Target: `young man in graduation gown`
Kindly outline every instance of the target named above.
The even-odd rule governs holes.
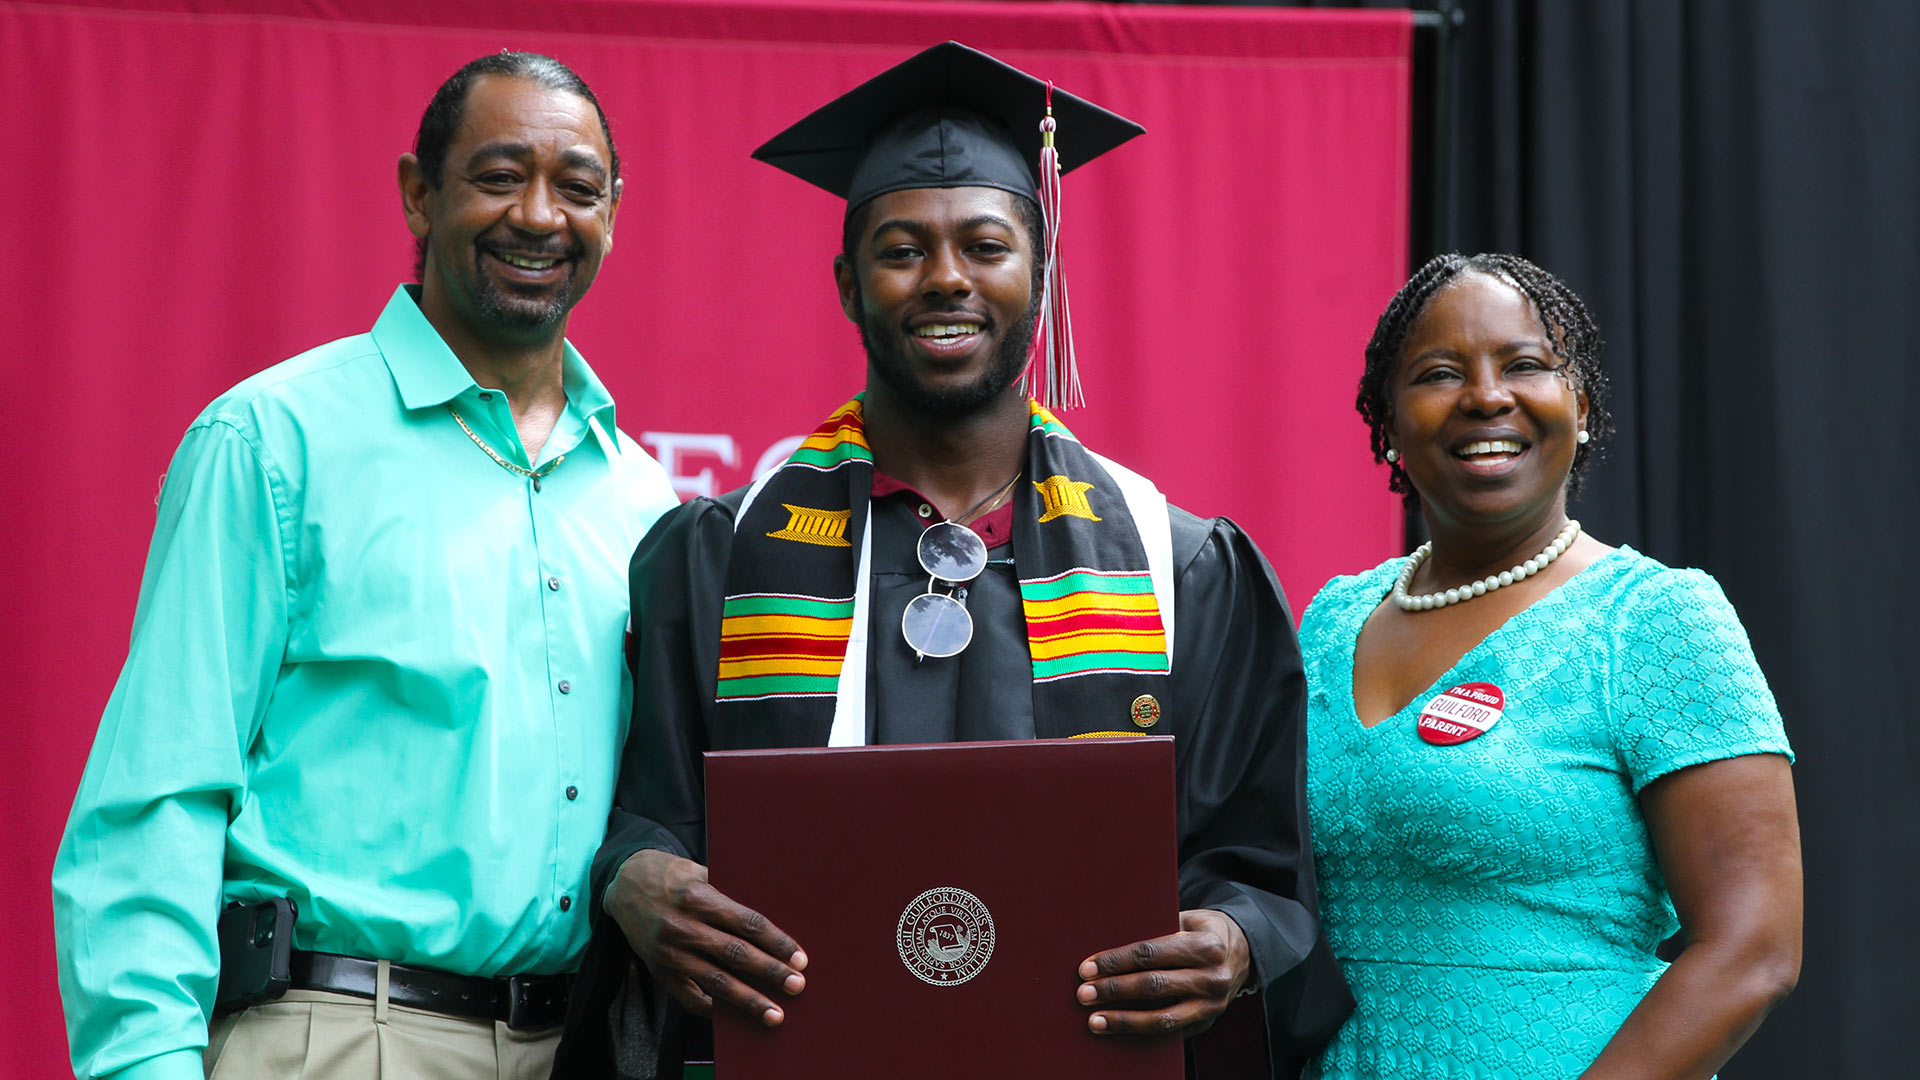
[[[1269,565],[1236,525],[1171,508],[1150,482],[1084,448],[1052,412],[1028,396],[1029,343],[1059,316],[1047,270],[1042,195],[1058,192],[1041,148],[1046,86],[984,54],[948,42],[874,78],[769,141],[755,156],[848,199],[845,249],[832,263],[845,315],[859,327],[868,354],[865,391],[833,412],[783,466],[749,488],[688,503],[666,516],[637,549],[631,568],[635,707],[608,837],[595,863],[596,927],[555,1076],[644,1076],[678,1071],[674,1025],[659,1040],[663,993],[695,1015],[732,1007],[774,1026],[805,987],[807,953],[779,928],[780,911],[750,912],[706,884],[702,752],[721,749],[1045,738],[1145,732],[1175,736],[1182,929],[1145,947],[1124,941],[1082,963],[1075,992],[1094,1037],[1156,1037],[1201,1031],[1240,993],[1263,992],[1274,1076],[1292,1076],[1344,1019],[1351,1002],[1320,936],[1304,799],[1303,679],[1288,609]],[[1142,132],[1131,122],[1056,89],[1051,95],[1061,158],[1081,164]],[[985,551],[985,569],[967,581],[930,581],[927,549],[968,529]],[[1089,819],[1125,792],[1087,792]],[[1072,378],[1055,356],[1056,385]]]

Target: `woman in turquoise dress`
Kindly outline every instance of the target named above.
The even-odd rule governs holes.
[[[1415,494],[1432,542],[1414,555],[1327,584],[1304,614],[1300,635],[1310,685],[1308,790],[1325,928],[1354,992],[1358,1008],[1308,1076],[1347,1078],[1710,1078],[1798,978],[1802,875],[1787,744],[1777,709],[1736,616],[1713,579],[1595,539],[1567,518],[1566,497],[1608,429],[1599,336],[1582,303],[1557,279],[1515,256],[1448,256],[1430,261],[1394,298],[1369,345],[1359,404],[1395,490]],[[1656,946],[1681,928],[1687,943],[1671,967],[1656,957]]]

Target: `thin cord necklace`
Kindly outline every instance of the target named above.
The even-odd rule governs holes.
[[[997,507],[999,500],[1013,489],[1024,470],[1020,470],[1015,473],[1006,484],[992,493],[956,518],[950,519],[954,524],[965,525],[979,516]]]
[[[536,469],[529,469],[508,460],[498,453],[477,434],[450,403],[446,408],[468,437],[498,465],[509,472],[530,479],[536,492],[541,491],[541,479],[550,473],[568,456],[563,453]]]
[[[1579,521],[1570,519],[1559,533],[1540,554],[1508,570],[1462,586],[1438,592],[1415,596],[1408,593],[1407,588],[1418,568],[1431,555],[1432,541],[1422,544],[1410,557],[1395,585],[1392,594],[1394,601],[1402,611],[1420,611],[1436,609],[1474,598],[1515,583],[1540,572],[1560,557],[1576,538],[1581,529]]]

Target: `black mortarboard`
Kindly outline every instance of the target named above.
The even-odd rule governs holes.
[[[958,42],[950,41],[925,50],[827,103],[756,149],[752,156],[846,199],[854,207],[882,193],[909,188],[979,186],[998,188],[1036,199],[1040,198],[1041,124],[1048,111],[1050,84]],[[1145,132],[1140,125],[1074,95],[1050,89],[1061,172],[1069,171]]]

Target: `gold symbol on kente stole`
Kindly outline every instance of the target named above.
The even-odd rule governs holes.
[[[1033,484],[1044,501],[1044,512],[1038,517],[1038,523],[1045,523],[1064,516],[1078,517],[1097,522],[1104,520],[1094,514],[1085,493],[1093,488],[1093,483],[1075,481],[1063,475],[1057,475]]]
[[[769,537],[829,547],[851,547],[845,536],[852,510],[823,510],[782,503],[783,507],[789,511],[790,517],[786,527],[765,534]]]

